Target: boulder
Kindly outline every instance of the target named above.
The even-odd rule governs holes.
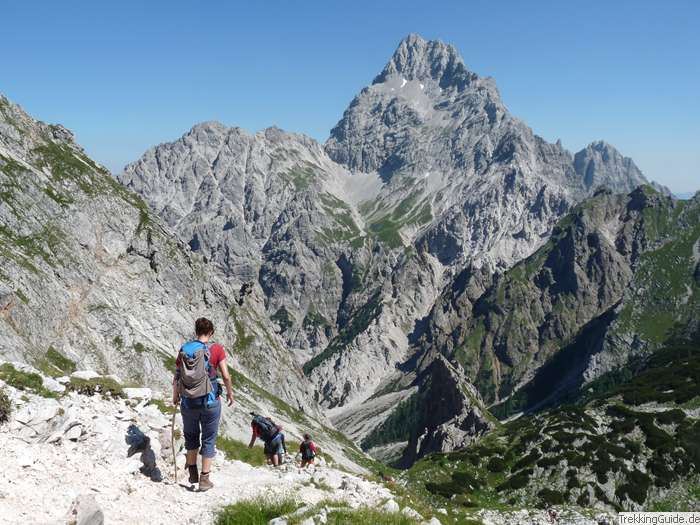
[[[310,511],[312,506],[306,505],[299,508],[287,516],[292,517],[297,517],[302,515]]]
[[[94,371],[88,370],[79,370],[71,373],[71,378],[79,379],[87,381],[100,377],[102,376]]]
[[[152,390],[149,388],[124,388],[123,391],[127,398],[127,399],[146,400],[150,400],[153,396]]]
[[[94,496],[90,494],[81,494],[76,498],[71,507],[68,514],[67,521],[68,525],[104,525],[104,515],[97,503]]]
[[[48,377],[42,377],[42,386],[46,389],[52,392],[57,393],[62,393],[66,391],[66,387],[58,381],[52,378]]]
[[[81,436],[83,432],[83,429],[81,424],[78,423],[71,426],[66,430],[64,434],[64,438],[71,441],[77,441]]]
[[[395,500],[391,499],[390,499],[382,505],[381,509],[385,512],[390,513],[396,513],[400,511],[400,508],[398,504]]]
[[[423,516],[418,513],[417,511],[410,507],[404,507],[401,511],[402,514],[410,518],[417,520],[422,520]]]

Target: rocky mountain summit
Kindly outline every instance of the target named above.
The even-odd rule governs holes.
[[[381,73],[355,97],[323,146],[306,137],[272,128],[253,135],[215,123],[199,124],[179,140],[154,147],[117,177],[137,194],[200,255],[215,263],[227,280],[250,283],[264,301],[266,315],[314,386],[315,397],[338,425],[355,438],[364,439],[408,394],[381,399],[389,384],[415,384],[416,342],[423,334],[429,314],[445,291],[458,286],[467,269],[483,270],[487,281],[544,245],[558,219],[603,184],[615,192],[628,192],[647,181],[634,164],[607,144],[597,142],[573,156],[559,144],[549,144],[506,110],[493,80],[470,72],[453,46],[411,35],[403,40]],[[481,404],[477,396],[462,401]]]

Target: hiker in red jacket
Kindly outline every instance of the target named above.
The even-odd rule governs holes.
[[[300,445],[301,463],[301,468],[306,468],[307,465],[315,463],[313,462],[317,454],[317,450],[315,445],[311,438],[310,434],[306,433],[303,437],[304,437],[304,441]]]

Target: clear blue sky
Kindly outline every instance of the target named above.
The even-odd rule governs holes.
[[[0,11],[0,90],[39,119],[66,124],[95,159],[117,171],[152,145],[179,137],[196,122],[213,119],[254,131],[271,125],[306,133],[323,141],[357,91],[370,82],[388,60],[400,39],[410,32],[455,44],[472,71],[495,77],[505,103],[513,113],[551,142],[559,138],[573,152],[595,139],[605,139],[633,158],[647,175],[679,192],[700,189],[700,3],[696,1],[507,1],[403,2],[263,1],[259,2],[151,0],[108,2],[7,0]]]

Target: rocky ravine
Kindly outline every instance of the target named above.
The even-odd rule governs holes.
[[[273,128],[252,134],[216,123],[199,124],[176,142],[156,146],[118,175],[119,181],[138,193],[192,248],[214,262],[228,278],[251,283],[263,299],[267,314],[314,386],[316,399],[343,429],[357,439],[365,438],[407,396],[402,394],[377,403],[377,396],[396,382],[410,384],[415,378],[415,342],[425,329],[424,321],[441,293],[456,285],[465,267],[483,268],[488,276],[531,254],[545,242],[558,218],[602,184],[624,193],[647,181],[631,160],[599,141],[573,156],[558,143],[549,144],[506,110],[493,81],[470,72],[453,46],[411,35],[403,40],[381,73],[354,98],[324,146],[306,137]]]

